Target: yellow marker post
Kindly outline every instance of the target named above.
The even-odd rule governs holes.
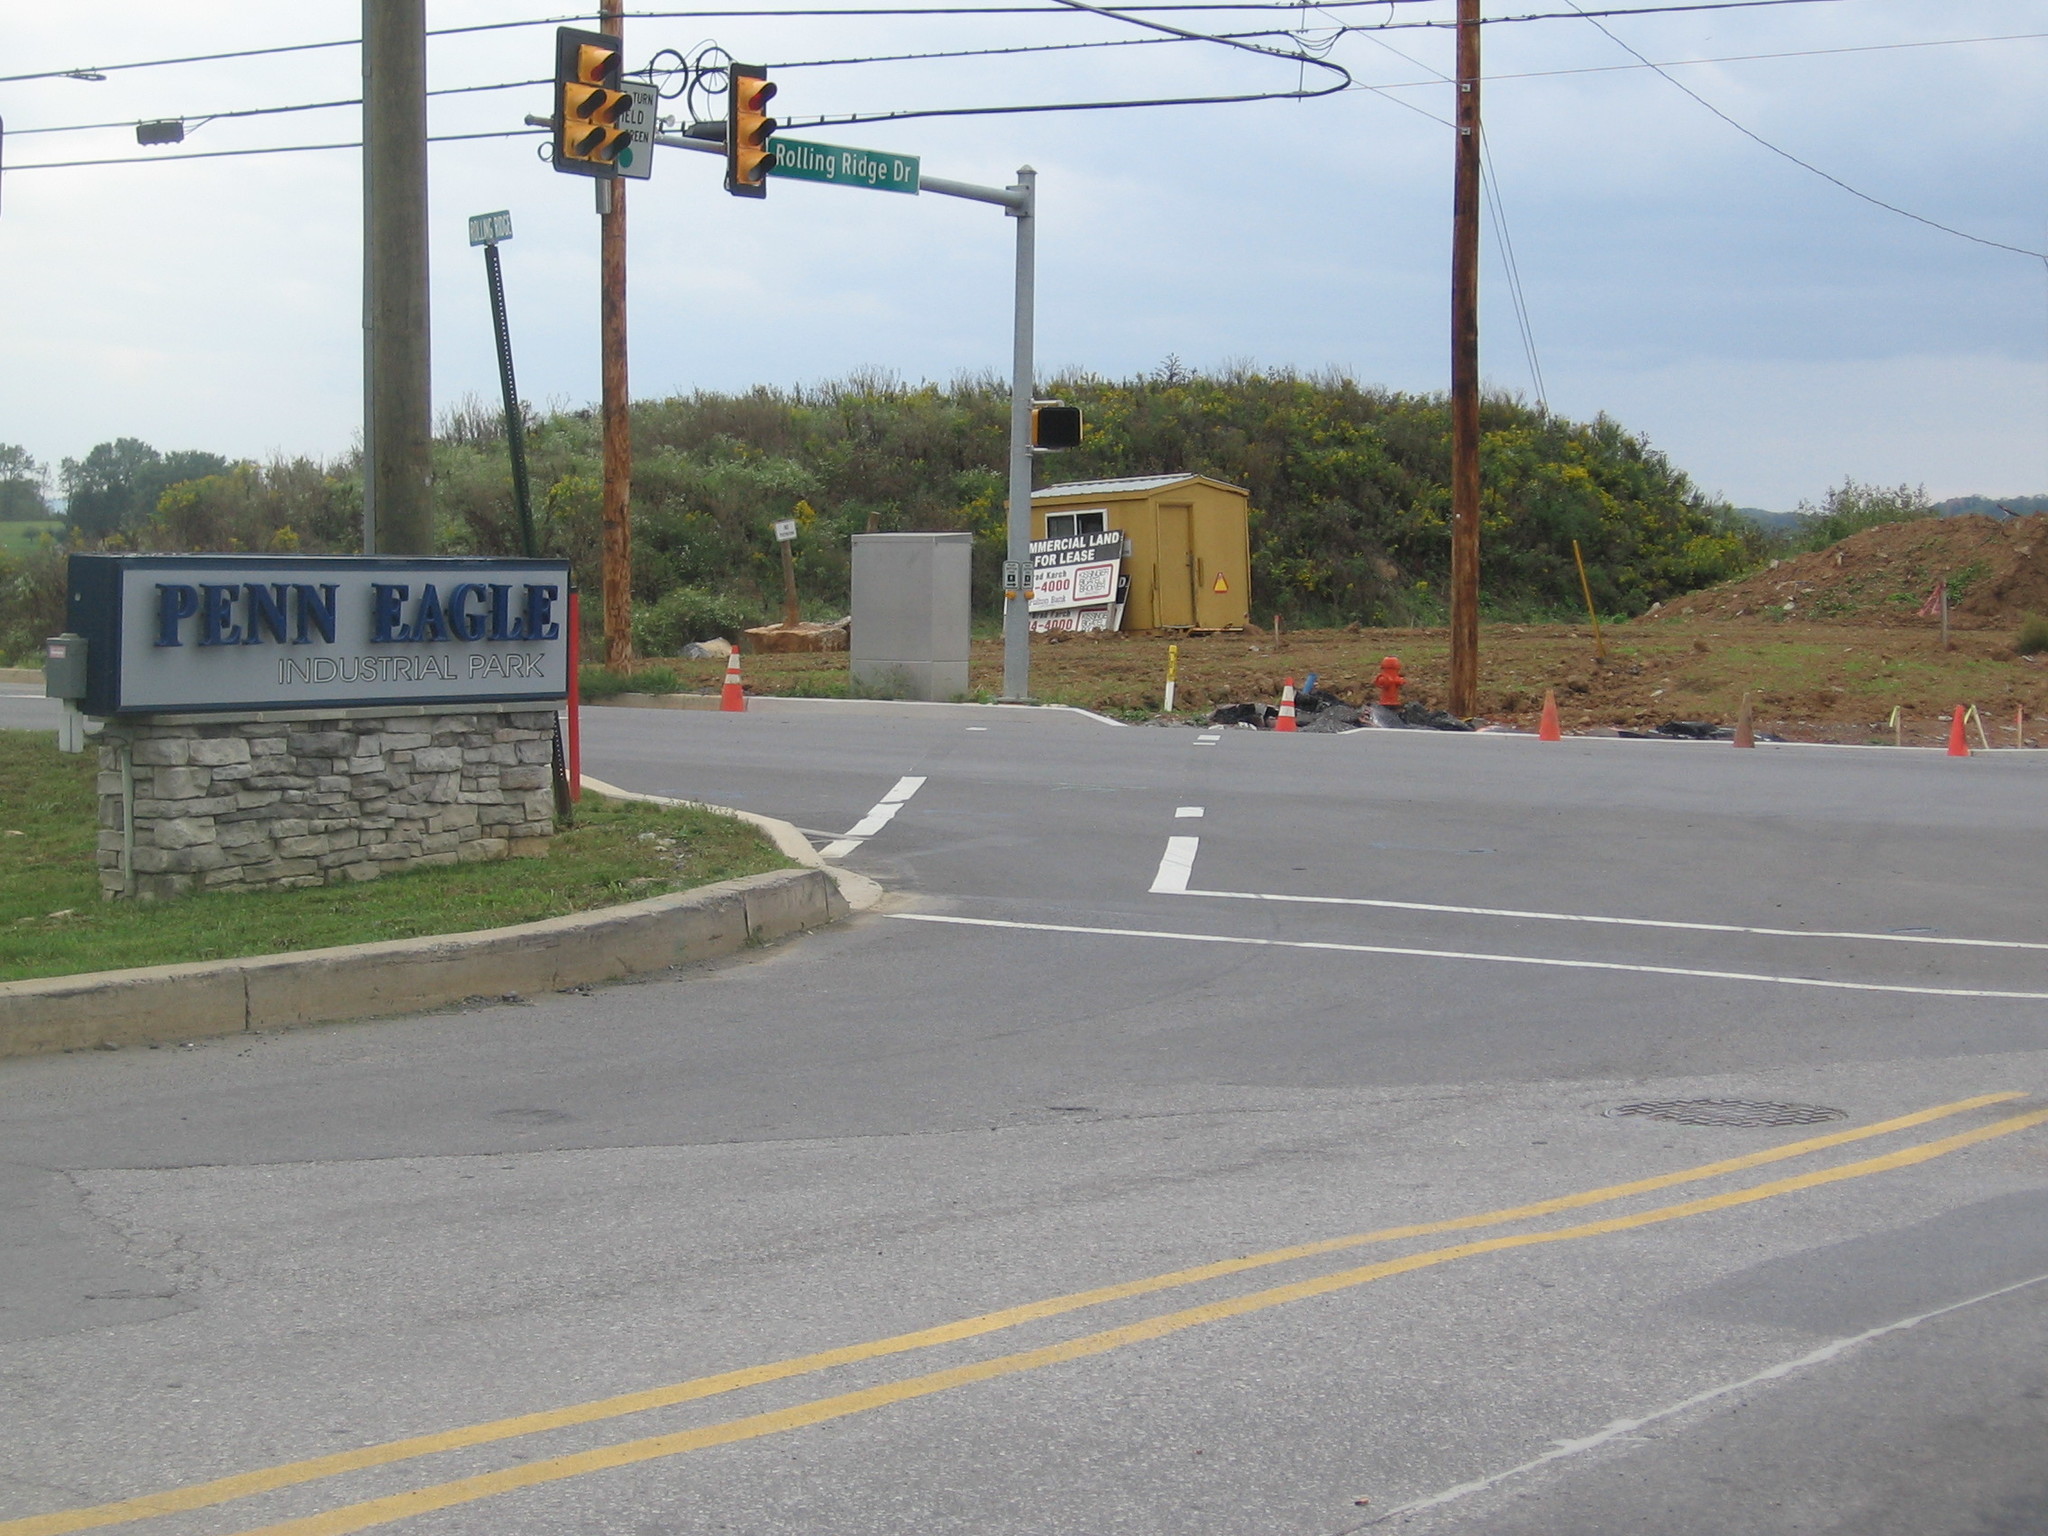
[[[1166,712],[1174,710],[1177,680],[1178,644],[1170,644],[1168,648],[1167,668],[1163,707]]]
[[[1977,728],[1982,748],[1986,751],[1990,750],[1987,733],[1980,713],[1976,705],[1972,704],[1967,708],[1965,716],[1966,721],[1974,722]]]
[[[1895,746],[1902,746],[1902,706],[1895,705],[1887,723],[1894,729],[1895,737]]]
[[[1605,659],[1604,643],[1597,614],[1590,592],[1590,587],[1579,543],[1575,538],[1572,542],[1575,561],[1580,578],[1585,602],[1587,607],[1595,641],[1595,659]]]

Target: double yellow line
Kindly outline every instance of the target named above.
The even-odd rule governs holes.
[[[0,1523],[0,1536],[56,1536],[206,1507],[368,1468],[670,1406],[841,1366],[969,1339],[1091,1307],[1371,1244],[1505,1225],[1713,1178],[1915,1127],[2026,1095],[2010,1092],[1987,1094],[1685,1170],[1465,1217],[1388,1228],[1274,1250],[994,1311],[948,1324],[642,1391],[298,1461],[141,1497]],[[534,1485],[803,1428],[964,1386],[1098,1355],[1129,1345],[1485,1253],[1606,1235],[1716,1211],[1920,1163],[2048,1121],[2042,1108],[1871,1158],[1604,1220],[1453,1244],[1163,1314],[1057,1343],[697,1428],[638,1439],[436,1484],[238,1533],[242,1536],[337,1536]]]

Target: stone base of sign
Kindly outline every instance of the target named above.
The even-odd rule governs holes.
[[[102,892],[107,898],[163,899],[205,890],[249,891],[365,881],[409,868],[544,854],[554,831],[552,781],[554,714],[525,705],[503,706],[388,706],[314,711],[124,717],[105,721],[100,739],[98,859]]]

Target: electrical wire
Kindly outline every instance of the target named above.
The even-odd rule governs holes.
[[[360,106],[361,97],[319,102],[225,110],[207,113],[163,114],[141,121],[178,121],[197,126],[223,120]],[[446,87],[430,90],[425,93],[429,98],[525,88],[552,84],[550,77],[485,85]],[[138,124],[136,118],[116,121],[10,129],[11,136],[132,128]]]
[[[1863,191],[1760,136],[1651,61],[1594,18],[1598,13],[1580,11],[1574,0],[1564,0],[1611,41],[1725,123],[1765,149],[1867,203],[1936,230],[1976,244],[2033,258],[2048,264],[2048,252],[2024,248],[1964,231],[1898,206]]]
[[[187,152],[10,165],[5,168],[8,175],[31,170],[111,165],[152,164],[170,161],[236,157],[362,148],[360,140],[354,141]],[[515,137],[535,136],[540,130],[521,128],[459,134],[429,135],[427,143],[439,143]]]
[[[1065,13],[1069,8],[1058,0],[1052,4],[981,6],[896,6],[848,8],[746,9],[626,12],[626,17],[636,19],[754,19],[948,15],[979,16]],[[360,46],[359,37],[189,55],[0,75],[0,84],[68,78],[93,79],[117,72]],[[1744,9],[1771,6],[1845,3],[1841,0],[1694,0],[1686,4],[1602,9],[1596,12],[1550,13],[1484,19],[1484,25],[1590,16],[1623,16]],[[1123,7],[1123,14],[1223,11],[1286,11],[1298,9],[1298,0],[1175,0]],[[587,12],[573,15],[479,24],[428,30],[429,38],[588,21]],[[1438,0],[1325,0],[1324,9],[1434,2]],[[1380,30],[1455,27],[1450,21],[1387,22]]]

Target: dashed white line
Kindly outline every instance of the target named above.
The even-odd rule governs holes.
[[[1175,815],[1177,819],[1203,818],[1205,812],[1203,807],[1195,806],[1182,806],[1176,808]]]
[[[820,856],[829,859],[843,858],[884,827],[927,780],[922,776],[905,776],[899,780],[865,816],[843,836],[820,850]]]

